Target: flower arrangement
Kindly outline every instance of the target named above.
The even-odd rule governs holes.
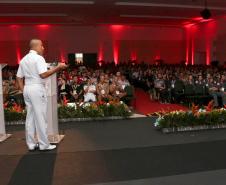
[[[222,125],[226,124],[226,111],[225,107],[220,109],[213,109],[213,101],[210,101],[208,105],[203,108],[201,108],[193,103],[190,111],[174,111],[164,114],[159,114],[159,115],[154,124],[154,126],[161,129],[164,128],[169,128],[190,127],[207,125],[211,126],[218,125]]]
[[[132,114],[130,110],[126,104],[124,102],[120,101],[111,101],[107,102],[99,101],[98,102],[86,103],[69,103],[60,105],[58,109],[58,114],[59,118],[79,118],[98,117],[108,117],[115,116],[128,117]]]
[[[69,103],[65,98],[63,102],[62,102],[63,103],[58,105],[58,115],[59,119],[72,118],[85,118],[106,117],[118,116],[126,118],[130,116],[132,113],[131,111],[125,103],[121,101],[114,101],[104,102],[100,101],[91,103],[83,103],[85,102],[79,103]],[[14,121],[21,121],[25,120],[26,116],[26,110],[22,107],[19,105],[15,103],[11,103],[5,102],[4,107],[5,120],[9,122]]]
[[[18,103],[12,102],[7,102],[5,103],[4,104],[4,110],[5,120],[8,121],[18,121],[25,120],[26,116],[26,111],[22,106],[17,104]]]

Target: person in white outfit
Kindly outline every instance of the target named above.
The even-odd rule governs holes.
[[[96,87],[93,83],[93,79],[88,79],[87,83],[84,87],[84,102],[88,102],[90,101],[95,102],[96,100],[96,94],[95,96],[96,91]]]
[[[47,132],[47,98],[45,86],[45,79],[57,72],[66,68],[67,66],[66,64],[60,63],[56,67],[49,70],[47,68],[47,64],[44,58],[43,59],[44,48],[41,40],[37,39],[32,39],[30,42],[30,52],[25,56],[23,58],[20,62],[19,67],[17,73],[17,81],[20,89],[23,93],[24,99],[26,105],[27,113],[25,126],[26,134],[26,142],[29,150],[35,150],[38,145],[40,150],[51,150],[56,148],[56,146],[49,143]],[[36,141],[35,134],[37,138]]]

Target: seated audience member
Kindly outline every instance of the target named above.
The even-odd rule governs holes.
[[[186,80],[184,82],[184,96],[186,97],[191,96],[195,94],[195,84],[194,80],[193,75],[190,74],[186,76]]]
[[[118,82],[121,81],[121,74],[118,70],[118,72],[116,72],[116,79],[117,77],[116,81]]]
[[[150,97],[151,100],[156,99],[155,96],[156,98],[154,88],[154,76],[150,70],[149,69],[148,75],[146,81],[146,83]]]
[[[92,101],[90,102],[95,102],[96,100],[96,93],[95,95],[96,91],[96,87],[93,82],[92,79],[88,79],[87,82],[88,83],[84,85],[84,102],[88,102]]]
[[[11,83],[14,79],[15,81],[15,77],[14,74],[10,71],[8,71],[8,81]]]
[[[92,75],[92,81],[94,85],[97,85],[97,73],[95,71]]]
[[[88,77],[86,72],[83,72],[82,75],[82,83],[86,83],[89,77]]]
[[[62,103],[65,97],[68,101],[69,100],[71,99],[72,87],[71,89],[70,85],[67,84],[65,79],[64,78],[60,78],[58,81],[58,92],[60,96],[60,100]]]
[[[157,100],[160,100],[160,96],[161,92],[165,90],[166,86],[165,87],[165,83],[163,79],[161,74],[159,73],[157,78],[154,82],[154,85],[156,93]]]
[[[2,83],[3,89],[2,88],[3,92],[3,102],[6,102],[8,100],[9,96],[9,82],[7,80],[3,80],[3,85]]]
[[[17,84],[15,79],[12,79],[9,84],[9,94],[12,95],[19,93],[19,89],[18,84]]]
[[[223,97],[224,92],[220,91],[223,89],[220,89],[221,87],[220,83],[216,81],[213,80],[213,78],[210,78],[209,83],[208,81],[209,94],[213,97],[214,101],[214,107],[219,107],[219,103],[218,99],[219,95],[221,97]]]
[[[184,83],[180,78],[176,78],[174,75],[173,80],[174,81],[173,84],[171,80],[171,90],[172,102],[178,103],[180,102],[182,97],[184,93]]]
[[[113,100],[120,100],[127,95],[126,94],[126,93],[122,87],[123,86],[119,86],[116,81],[118,79],[114,77],[112,80],[111,85],[110,83],[109,90],[110,96],[111,96]]]
[[[160,101],[163,103],[169,103],[171,100],[171,87],[170,87],[171,85],[169,77],[165,74],[163,76],[164,83],[164,87],[160,92]]]
[[[128,81],[124,75],[122,75],[121,78],[121,80],[115,83],[119,83],[117,84],[123,89],[125,89],[125,87],[130,85],[129,81]]]
[[[104,79],[105,83],[109,84],[110,80],[109,81],[109,76],[106,72],[104,75]]]
[[[171,91],[173,91],[175,87],[176,80],[176,76],[174,74],[172,77],[171,75],[170,83],[171,87]]]
[[[77,76],[78,84],[82,84],[83,83],[83,79],[82,74],[81,72],[78,72]]]
[[[193,76],[190,74],[185,82],[185,85],[189,84],[190,85],[194,85],[195,84]]]
[[[76,76],[74,76],[71,83],[71,90],[72,88],[71,95],[73,100],[71,101],[80,102],[83,100],[83,84],[79,84],[78,77]]]
[[[104,75],[101,75],[100,78],[99,83],[97,85],[97,90],[98,100],[101,101],[105,101],[109,100],[110,97],[109,92],[109,85],[110,84],[106,83]]]
[[[220,94],[222,95],[220,95],[222,99],[222,103],[224,107],[226,104],[226,79],[225,75],[223,75],[221,76],[220,89]]]
[[[199,73],[198,78],[195,82],[195,93],[197,94],[201,94],[201,95],[205,94],[206,82],[203,78],[204,77],[200,74]]]
[[[9,92],[8,90],[9,99],[12,100],[18,104],[25,106],[23,105],[25,105],[24,102],[23,95],[21,91],[19,90],[18,83],[17,84],[15,79],[12,79],[10,83],[9,84]]]

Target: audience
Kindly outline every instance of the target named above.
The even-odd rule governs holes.
[[[125,65],[124,69],[129,69],[129,79],[132,84],[137,87],[141,88],[150,93],[150,99],[159,101],[162,103],[181,103],[185,98],[188,94],[187,93],[195,98],[197,97],[197,101],[202,99],[200,98],[209,97],[214,99],[215,108],[226,104],[225,97],[226,99],[226,92],[225,88],[226,82],[225,77],[226,73],[225,69],[208,66],[195,66],[173,65],[156,65],[138,64],[132,65],[131,63],[130,67]],[[188,93],[188,87],[191,88]],[[221,102],[219,105],[219,100]]]
[[[215,107],[226,105],[226,71],[220,68],[203,66],[166,65],[150,65],[142,63],[138,64],[131,62],[129,63],[125,63],[115,66],[114,63],[105,64],[103,63],[101,67],[99,66],[95,69],[93,69],[82,66],[59,73],[57,78],[58,90],[58,99],[60,103],[66,99],[71,102],[84,102],[107,101],[115,100],[120,101],[124,101],[128,95],[128,87],[132,87],[132,86],[143,89],[150,94],[150,99],[154,101],[159,101],[162,103],[181,103],[187,95],[195,96],[195,95],[212,97]],[[3,93],[4,101],[10,101],[8,100],[18,101],[17,98],[21,98],[22,95],[15,82],[15,77],[16,69],[5,69],[3,72]]]

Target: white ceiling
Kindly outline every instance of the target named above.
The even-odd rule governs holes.
[[[69,25],[73,24],[78,25],[88,25],[111,24],[142,25],[156,25],[179,26],[190,23],[199,22],[200,12],[204,7],[204,0],[85,0],[81,1],[71,0],[0,0],[0,24],[64,24]],[[214,18],[226,16],[226,0],[207,0],[207,5],[210,10]]]

